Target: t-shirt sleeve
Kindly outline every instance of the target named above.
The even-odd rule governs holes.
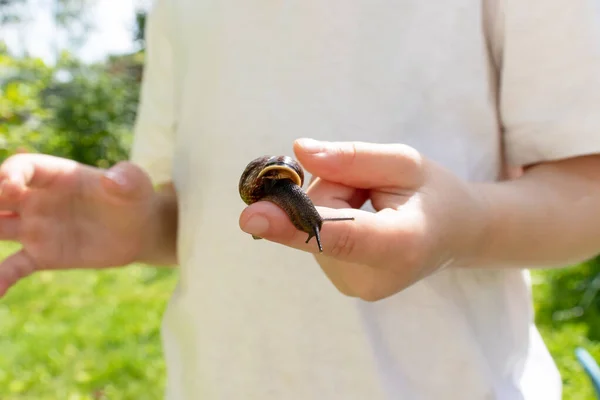
[[[519,166],[583,155],[600,153],[600,2],[596,0],[529,0],[503,0],[503,11],[500,16],[503,33],[500,68],[499,99],[500,112],[504,134],[504,143],[508,164]]]
[[[154,184],[162,184],[172,181],[172,164],[174,148],[175,124],[174,89],[174,78],[171,36],[169,30],[168,0],[156,0],[147,17],[145,31],[146,49],[138,110],[134,126],[132,147],[130,156],[130,160],[145,170],[150,176]]]

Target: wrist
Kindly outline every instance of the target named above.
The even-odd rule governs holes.
[[[570,265],[587,260],[597,254],[600,247],[597,239],[600,235],[600,216],[597,205],[600,200],[600,188],[598,184],[600,157],[582,157],[551,163],[541,164],[526,171],[521,177],[513,180],[480,185],[480,192],[487,200],[489,211],[489,228],[478,254],[479,264],[486,267],[517,268],[549,268]]]
[[[146,222],[141,228],[140,236],[141,238],[141,245],[135,261],[153,265],[172,265],[177,264],[176,249],[177,221],[178,215],[176,194],[172,186],[168,185],[156,190],[150,199],[146,218]]]
[[[467,185],[467,206],[459,220],[455,221],[456,226],[460,228],[458,234],[454,234],[459,241],[457,254],[452,265],[460,267],[476,267],[490,262],[490,245],[495,242],[495,235],[497,223],[497,213],[489,196],[489,184],[478,184],[474,183]]]

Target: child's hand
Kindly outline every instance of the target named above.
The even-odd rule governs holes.
[[[147,175],[137,167],[127,163],[121,163],[107,171],[82,165],[69,160],[38,154],[17,154],[4,162],[0,168],[0,240],[18,241],[23,248],[0,263],[0,297],[19,280],[37,270],[119,266],[135,261],[144,249],[145,234],[154,218],[153,188]]]
[[[317,260],[336,287],[345,294],[372,301],[390,296],[443,267],[466,263],[485,238],[489,215],[485,200],[475,188],[407,146],[395,144],[386,145],[363,143],[327,143],[301,139],[295,146],[296,157],[309,173],[317,177],[307,191],[323,217],[354,216],[355,221],[324,223],[321,234],[324,252],[316,255]],[[314,239],[306,245],[306,233],[296,230],[282,210],[270,202],[259,202],[247,208],[240,217],[240,225],[244,231],[278,243],[314,253],[319,253]],[[371,200],[376,213],[359,210],[367,199]]]

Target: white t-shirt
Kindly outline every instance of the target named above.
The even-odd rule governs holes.
[[[262,154],[291,155],[293,139],[308,136],[315,139],[409,144],[470,182],[500,180],[504,159],[514,166],[600,151],[600,6],[593,0],[489,0],[402,1],[394,0],[303,0],[269,1],[159,0],[149,18],[147,63],[132,158],[149,172],[156,183],[173,181],[178,193],[180,212],[178,247],[181,277],[165,316],[163,330],[168,373],[167,400],[270,399],[557,400],[561,398],[561,378],[534,325],[528,276],[524,270],[447,269],[383,301],[371,303],[343,296],[329,282],[311,255],[266,241],[256,241],[239,229],[238,218],[245,206],[236,191],[240,174],[250,160]]]

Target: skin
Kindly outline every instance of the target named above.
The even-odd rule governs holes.
[[[308,235],[305,243],[309,243],[312,238],[315,238],[319,252],[323,252],[322,244],[320,236],[320,232],[324,222],[329,222],[353,220],[353,217],[337,217],[323,218],[318,211],[308,196],[301,187],[286,179],[284,180],[273,182],[263,200],[272,202],[277,205],[285,211],[293,225],[299,230],[304,232]]]
[[[505,182],[476,184],[466,182],[407,146],[360,143],[329,143],[301,140],[295,143],[296,158],[315,178],[307,192],[323,217],[354,217],[355,221],[343,221],[324,225],[321,233],[323,254],[315,254],[316,260],[340,292],[369,301],[375,301],[392,295],[442,268],[539,268],[560,266],[590,258],[600,250],[600,155],[577,157],[527,167],[521,177]],[[103,268],[124,265],[134,260],[153,264],[175,264],[177,204],[173,187],[152,188],[148,177],[134,165],[122,163],[107,171],[83,166],[70,161],[37,154],[18,154],[5,161],[0,168],[0,207],[4,212],[0,220],[0,239],[21,242],[23,249],[0,263],[0,295],[25,276],[42,269]],[[240,217],[240,226],[245,232],[304,251],[318,253],[314,243],[305,243],[307,234],[296,229],[284,211],[272,202],[262,201],[245,208]],[[358,209],[368,198],[377,212],[366,212]]]
[[[307,191],[321,214],[328,217],[353,216],[355,221],[341,222],[324,226],[322,232],[323,254],[315,254],[317,262],[340,292],[369,301],[376,301],[392,295],[442,268],[536,268],[557,267],[585,260],[600,252],[600,155],[577,157],[526,167],[521,177],[507,181],[482,184],[467,183],[409,147],[395,144],[381,145],[362,143],[327,143],[301,139],[295,143],[296,157],[309,173],[318,176]],[[304,243],[304,234],[295,229],[280,208],[268,202],[258,202],[246,208],[240,216],[240,227],[246,232],[304,251],[315,253],[315,248]],[[357,210],[367,199],[371,200],[376,213]]]
[[[281,157],[276,166],[268,164],[271,158],[267,155],[251,161],[242,174],[239,185],[240,196],[245,203],[250,204],[260,200],[272,202],[285,211],[295,228],[308,234],[305,244],[309,243],[312,238],[316,240],[318,249],[322,253],[322,244],[320,238],[320,231],[324,222],[353,220],[346,217],[323,219],[309,197],[303,190],[301,186],[303,182],[303,172],[301,166],[293,159],[286,157]],[[262,239],[256,235],[252,235],[254,239]]]
[[[0,240],[17,241],[23,248],[0,263],[0,296],[21,279],[36,271],[43,270],[82,268],[103,268],[121,266],[138,260],[154,264],[176,264],[175,245],[177,213],[176,197],[172,185],[167,185],[155,190],[146,174],[139,168],[129,163],[119,163],[109,170],[93,168],[67,160],[39,154],[18,154],[6,160],[0,168]]]

